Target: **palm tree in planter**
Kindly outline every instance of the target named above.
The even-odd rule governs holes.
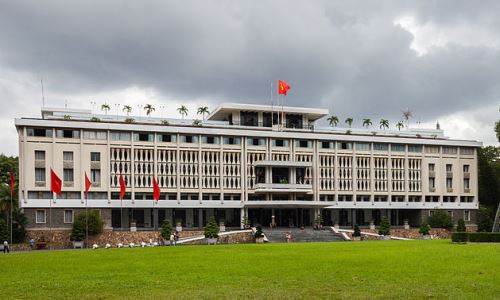
[[[353,233],[352,237],[353,235],[353,240],[358,241],[362,240],[361,239],[361,232],[358,224],[355,224]]]
[[[144,109],[147,115],[150,117],[151,113],[156,110],[155,109],[151,104],[146,104],[144,107]]]
[[[204,106],[203,107],[199,107],[197,111],[197,112],[198,115],[202,115],[203,121],[205,121],[205,114],[207,114],[208,116],[209,112],[208,107]]]
[[[362,126],[367,128],[372,125],[372,123],[371,119],[367,118],[366,118],[362,120],[364,121],[363,122]]]
[[[260,225],[259,224],[256,228],[255,234],[254,235],[256,243],[263,243],[264,241],[264,235],[262,231],[262,226]]]
[[[379,231],[379,235],[381,235],[383,240],[390,240],[390,224],[388,219],[387,216],[384,216],[381,221],[380,224]]]
[[[218,235],[219,231],[219,227],[214,216],[212,216],[210,220],[206,226],[205,227],[204,231],[204,235],[207,240],[208,245],[212,244],[215,245],[217,242]]]
[[[339,121],[338,117],[333,115],[331,116],[326,120],[329,122],[330,126],[335,127],[336,127]]]
[[[427,222],[423,222],[420,227],[419,232],[422,236],[422,239],[427,240],[431,239],[430,238],[429,234],[430,228],[429,224]]]
[[[353,118],[352,117],[348,117],[345,121],[346,125],[347,123],[350,129],[351,127],[353,122]]]
[[[101,105],[101,110],[105,112],[105,115],[107,115],[107,113],[110,109],[110,106],[106,103],[105,103]]]
[[[182,118],[183,120],[185,116],[187,116],[188,113],[188,109],[185,107],[187,106],[181,105],[181,107],[177,108],[177,111],[181,114]]]
[[[122,111],[125,112],[126,112],[127,116],[129,116],[132,110],[132,107],[129,105],[124,105]]]
[[[389,121],[386,119],[381,119],[380,122],[380,129],[384,129],[385,130],[389,128]]]
[[[398,129],[399,132],[404,126],[404,123],[401,121],[399,121],[396,125],[396,126]]]

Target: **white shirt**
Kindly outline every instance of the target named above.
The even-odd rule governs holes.
[[[6,246],[8,246],[8,242],[6,241],[4,241],[3,245]]]

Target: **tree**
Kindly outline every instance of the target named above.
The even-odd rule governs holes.
[[[21,243],[25,241],[26,239],[26,231],[27,219],[26,217],[18,207],[14,207],[13,214],[13,224],[12,231],[13,239],[13,243]]]
[[[169,221],[167,220],[165,220],[162,225],[161,232],[161,236],[162,236],[164,240],[169,240],[172,232],[172,227]]]
[[[210,220],[206,226],[205,227],[204,232],[205,238],[218,238],[219,228],[214,216],[212,216]]]
[[[107,112],[110,110],[110,106],[106,103],[105,103],[101,105],[101,110],[106,112],[105,113],[107,116]]]
[[[396,125],[396,126],[398,129],[399,132],[404,126],[404,123],[401,121],[399,121]]]
[[[363,122],[362,126],[367,128],[372,125],[372,123],[371,119],[367,118],[366,118],[362,120],[364,121]]]
[[[458,220],[456,231],[459,232],[466,232],[466,229],[465,222],[462,218]]]
[[[187,110],[186,106],[182,105],[176,110],[181,114],[183,120],[186,115],[187,117],[188,112],[188,108]]]
[[[197,113],[199,115],[201,114],[203,118],[204,121],[205,119],[205,114],[207,114],[208,116],[209,112],[208,107],[204,106],[203,107],[199,107]]]
[[[407,108],[406,110],[402,111],[402,113],[403,117],[407,124],[406,125],[407,128],[409,128],[409,122],[410,118],[414,117],[413,116],[413,113]]]
[[[9,239],[10,239],[8,226],[4,219],[0,218],[0,243],[4,244],[2,243],[5,241],[9,241]]]
[[[449,229],[453,228],[453,224],[451,216],[446,212],[443,210],[435,210],[433,215],[428,217],[428,224],[433,228],[442,228]]]
[[[478,191],[479,203],[489,208],[495,212],[500,202],[500,147],[487,146],[483,148],[478,149],[477,155],[478,157]]]
[[[500,143],[500,120],[499,120],[497,122],[496,120],[495,126],[495,130],[497,139]]]
[[[361,232],[358,224],[355,224],[354,228],[353,237],[359,237],[361,236]]]
[[[132,110],[132,107],[129,105],[124,105],[122,110],[127,113],[127,116],[129,116]]]
[[[352,117],[348,117],[347,119],[346,117],[345,123],[348,124],[349,128],[351,127],[353,122],[353,118]]]
[[[254,236],[256,238],[260,238],[264,236],[262,229],[262,227],[263,226],[260,225],[256,226],[256,230]]]
[[[381,119],[380,122],[380,128],[385,130],[386,129],[390,128],[389,127],[389,121],[386,119]]]
[[[86,236],[86,230],[87,232],[86,223],[88,226],[88,232],[89,236],[100,234],[103,230],[104,222],[100,216],[99,211],[95,210],[91,210],[87,212],[88,219],[86,219],[86,213],[84,212],[78,215],[75,219],[73,228],[75,229],[75,224],[77,224],[77,228],[74,238],[80,238],[81,230],[78,226],[83,226],[84,230],[85,230],[82,241]]]
[[[329,122],[330,126],[335,127],[336,127],[339,121],[338,117],[333,115],[331,116],[326,120]]]
[[[426,222],[422,222],[421,227],[420,225],[419,233],[423,235],[428,235],[430,230],[430,227],[428,223]]]
[[[85,218],[78,217],[74,220],[72,230],[70,237],[70,241],[82,241],[85,239],[86,235],[86,227]]]
[[[481,232],[490,232],[492,231],[493,221],[494,215],[492,210],[487,207],[483,206],[480,206],[477,212],[477,221],[478,231]]]
[[[390,224],[388,219],[387,216],[384,216],[381,220],[379,230],[379,235],[383,235],[385,236],[390,235]]]
[[[144,109],[147,115],[150,116],[153,111],[155,111],[155,108],[150,104],[146,104],[144,107]]]

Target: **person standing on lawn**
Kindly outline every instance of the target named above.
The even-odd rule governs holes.
[[[5,240],[3,243],[4,248],[3,249],[4,254],[6,253],[10,253],[9,245],[7,241]]]
[[[175,240],[174,232],[171,232],[170,239],[170,246],[173,246],[174,244],[174,238]]]

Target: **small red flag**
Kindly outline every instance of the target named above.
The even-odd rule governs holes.
[[[61,180],[51,168],[51,190],[54,194],[55,193],[60,196],[62,193],[62,182]]]
[[[13,172],[9,172],[10,176],[10,184],[11,194],[15,193],[14,192],[15,186],[15,177]]]
[[[282,94],[286,96],[287,95],[287,91],[291,89],[291,87],[285,82],[281,80],[278,80],[278,94]]]
[[[120,187],[120,200],[123,200],[124,198],[126,187],[125,180],[124,182],[124,178],[121,174],[119,179]]]
[[[85,174],[85,193],[89,193],[88,192],[90,188],[92,183],[91,182],[87,175],[86,171]]]
[[[160,188],[155,178],[153,178],[153,196],[156,202],[158,203],[158,201],[160,198]]]

